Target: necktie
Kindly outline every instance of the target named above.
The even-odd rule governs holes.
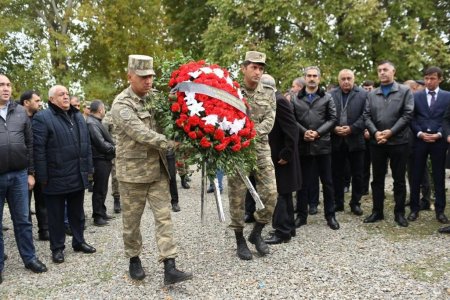
[[[308,94],[308,99],[310,103],[313,101],[314,94]]]
[[[428,94],[431,95],[430,108],[429,106],[430,110],[432,109],[436,102],[436,96],[435,98],[436,92],[434,91],[429,91]]]

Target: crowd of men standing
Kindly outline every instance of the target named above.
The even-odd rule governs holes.
[[[427,162],[430,158],[435,194],[435,214],[438,221],[446,225],[445,165],[447,149],[450,142],[450,93],[439,88],[444,73],[437,66],[424,70],[423,89],[414,93],[411,88],[395,81],[395,65],[389,61],[382,61],[377,66],[380,87],[374,88],[370,81],[360,87],[355,84],[355,74],[349,69],[342,69],[338,75],[339,86],[329,92],[321,87],[321,70],[315,66],[305,67],[303,76],[295,79],[291,90],[284,95],[276,90],[276,80],[265,73],[266,54],[255,51],[248,51],[241,65],[243,80],[241,90],[248,102],[258,137],[256,148],[258,169],[250,174],[264,204],[264,209],[253,211],[245,204],[247,188],[236,174],[228,177],[231,226],[235,233],[238,258],[250,261],[253,257],[242,231],[246,222],[255,222],[248,239],[260,255],[269,255],[269,245],[287,242],[296,235],[296,229],[307,224],[308,215],[317,213],[320,179],[323,191],[323,212],[327,225],[334,230],[341,228],[335,213],[344,210],[344,192],[346,188],[346,177],[351,177],[350,211],[360,217],[363,213],[360,203],[362,195],[368,193],[368,161],[372,166],[372,212],[364,220],[365,224],[384,220],[385,178],[389,164],[394,182],[394,220],[402,228],[417,220],[423,206],[420,197],[421,187],[428,174]],[[20,97],[20,105],[11,99],[11,83],[8,77],[0,74],[0,146],[3,154],[0,160],[0,283],[2,283],[5,256],[2,225],[4,203],[8,203],[19,253],[26,268],[37,273],[47,272],[47,267],[37,258],[33,242],[30,203],[34,192],[39,240],[49,240],[52,261],[57,264],[63,263],[67,222],[70,229],[73,251],[91,254],[97,252],[84,238],[85,221],[84,202],[85,189],[92,187],[92,215],[94,226],[105,226],[113,216],[107,214],[105,203],[110,174],[113,174],[114,211],[123,213],[123,238],[131,279],[142,280],[146,276],[139,256],[142,250],[140,223],[147,202],[153,212],[160,263],[164,262],[164,284],[171,284],[191,279],[193,274],[176,269],[177,248],[173,238],[173,227],[170,211],[180,211],[177,194],[169,193],[169,185],[173,189],[175,175],[173,154],[178,143],[163,135],[155,120],[153,80],[155,74],[151,56],[130,55],[128,62],[128,87],[117,96],[108,116],[104,103],[98,99],[91,102],[83,115],[80,111],[80,100],[70,96],[66,87],[59,85],[51,87],[48,94],[48,109],[40,110],[42,103],[38,92],[28,91]],[[406,171],[409,163],[410,182],[410,213],[406,218]],[[274,229],[266,240],[262,236],[262,229],[271,222]],[[450,226],[439,229],[443,233],[450,233]],[[183,186],[189,188],[184,175]]]

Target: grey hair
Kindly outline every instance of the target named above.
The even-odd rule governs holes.
[[[305,79],[303,77],[299,77],[295,79],[294,78],[293,83],[299,86],[305,86],[306,84]]]
[[[276,88],[276,84],[275,80],[271,75],[267,74],[263,74],[261,77],[261,83],[272,87],[275,88]]]
[[[64,89],[64,86],[60,85],[57,85],[53,86],[49,89],[48,94],[49,98],[54,96],[57,89],[61,88],[62,86]]]
[[[312,70],[316,70],[318,73],[319,78],[321,76],[321,72],[319,67],[315,66],[309,66],[305,68],[304,71],[304,75],[306,78],[307,71]]]

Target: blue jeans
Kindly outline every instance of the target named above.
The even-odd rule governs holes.
[[[0,272],[2,272],[4,267],[4,246],[2,224],[5,199],[8,199],[8,205],[13,223],[15,239],[19,252],[24,264],[26,264],[36,258],[35,253],[35,248],[33,243],[32,230],[32,224],[29,219],[28,186],[28,180],[27,169],[19,171],[14,171],[0,174]]]

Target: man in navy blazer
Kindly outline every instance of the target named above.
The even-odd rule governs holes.
[[[419,217],[420,203],[420,197],[419,193],[420,185],[428,157],[430,157],[432,166],[432,174],[435,190],[435,207],[436,219],[440,222],[444,224],[448,223],[448,219],[444,213],[446,203],[445,186],[445,165],[447,146],[447,142],[442,125],[444,115],[450,103],[450,92],[440,89],[439,86],[443,79],[443,73],[441,69],[437,67],[430,67],[424,71],[425,90],[414,94],[414,113],[411,127],[415,138],[413,148],[414,165],[412,182],[410,194],[410,202],[411,212],[408,217],[409,221],[414,221]]]

